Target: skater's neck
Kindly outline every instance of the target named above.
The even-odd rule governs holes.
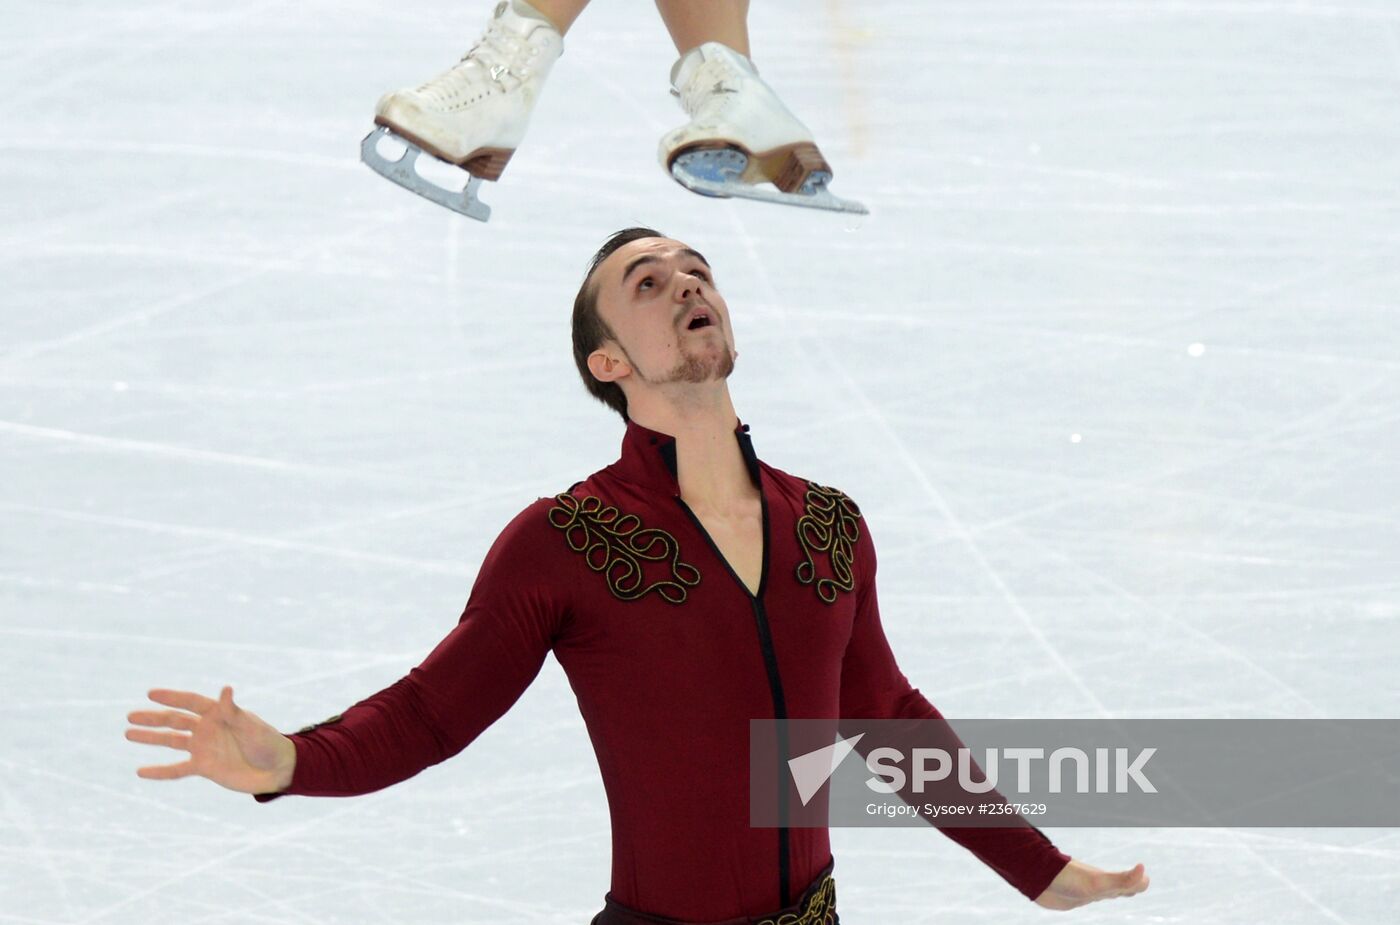
[[[720,511],[732,510],[756,499],[760,492],[751,477],[735,434],[738,419],[726,389],[721,388],[709,396],[650,396],[639,402],[629,401],[628,416],[640,426],[675,437],[677,478],[682,498],[693,508]]]

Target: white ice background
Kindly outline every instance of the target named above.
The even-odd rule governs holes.
[[[846,491],[862,506],[879,547],[883,616],[903,670],[950,717],[1391,717],[1400,715],[1400,439],[1400,2],[754,0],[754,55],[765,77],[812,127],[836,169],[835,192],[871,203],[868,221],[686,194],[654,162],[657,137],[682,119],[665,87],[674,52],[650,3],[598,0],[570,35],[522,150],[484,195],[496,214],[483,226],[402,193],[356,161],[377,95],[447,67],[480,32],[488,3],[90,1],[6,5],[0,20],[0,923],[587,923],[608,885],[607,812],[596,766],[566,681],[554,660],[513,710],[456,759],[384,792],[349,800],[286,799],[264,806],[205,782],[140,781],[134,768],[180,755],[123,741],[124,717],[151,687],[234,688],[241,702],[286,730],[321,718],[397,679],[454,625],[484,550],[513,513],[616,459],[621,421],[585,396],[569,355],[568,308],[588,254],[615,228],[650,223],[704,250],[731,305],[741,355],[730,387],[762,458]],[[1394,830],[1058,829],[1049,833],[1070,854],[1109,869],[1147,863],[1150,891],[1067,914],[1078,923],[1393,923],[1400,912]],[[841,915],[849,925],[1050,921],[971,856],[927,830],[834,830]]]

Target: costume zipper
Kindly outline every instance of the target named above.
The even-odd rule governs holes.
[[[773,701],[777,735],[777,755],[782,756],[789,754],[786,704],[766,613],[761,598],[753,596],[752,604]],[[787,781],[781,770],[785,765],[780,759],[777,795],[779,815],[778,819],[780,908],[787,908],[791,903],[788,887],[790,862],[789,829],[787,825]]]
[[[753,612],[762,656],[764,662],[776,719],[778,755],[785,755],[789,752],[786,703],[769,624],[763,600],[767,577],[770,550],[768,509],[765,495],[761,496],[763,539],[763,560],[758,594],[753,594],[735,572],[698,518],[680,495],[676,493],[675,499],[707,542],[718,560],[722,562],[740,588],[749,598]],[[777,790],[779,815],[778,840],[779,894],[781,909],[791,905],[789,888],[790,858],[790,830],[787,824],[787,783],[782,771],[784,764],[780,760]]]

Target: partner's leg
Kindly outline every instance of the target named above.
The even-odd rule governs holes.
[[[551,22],[554,27],[562,36],[566,33],[583,10],[588,4],[589,0],[529,0],[529,4]]]
[[[747,20],[749,0],[656,0],[657,7],[679,53],[683,54],[706,42],[718,42],[745,56],[750,54]]]

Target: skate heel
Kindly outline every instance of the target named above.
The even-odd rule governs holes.
[[[676,151],[669,161],[669,171],[672,177],[685,188],[702,195],[721,198],[738,197],[827,210],[865,214],[869,211],[863,204],[834,196],[827,187],[832,172],[815,145],[804,141],[754,156],[734,143],[711,143],[693,145]],[[767,188],[770,181],[775,188]]]
[[[514,153],[513,149],[487,148],[473,152],[472,156],[462,163],[462,167],[473,175],[488,181],[497,181]]]
[[[771,178],[771,182],[781,191],[791,193],[799,192],[814,173],[824,173],[829,177],[832,171],[817,147],[810,143],[801,143],[775,153],[778,157],[772,158],[776,163],[764,165],[766,174]]]

